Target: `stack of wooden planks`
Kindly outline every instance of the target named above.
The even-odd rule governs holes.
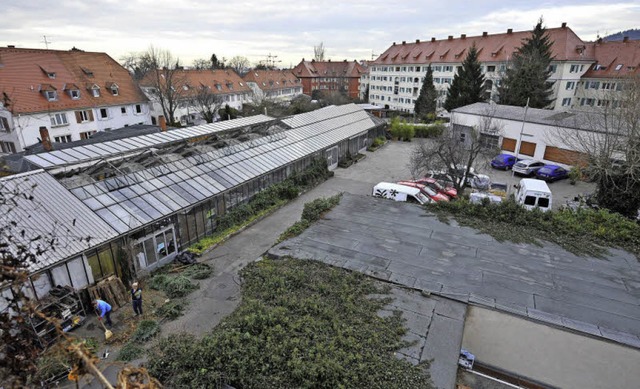
[[[130,295],[121,280],[117,276],[113,275],[100,281],[94,286],[88,288],[89,295],[92,300],[101,299],[112,305],[114,309],[130,303],[131,299]]]

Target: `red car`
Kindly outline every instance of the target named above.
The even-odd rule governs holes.
[[[441,193],[439,193],[432,189],[428,186],[415,182],[411,181],[400,181],[396,184],[417,188],[426,196],[428,196],[431,200],[436,201],[450,201],[449,197]]]
[[[445,195],[452,199],[457,199],[457,190],[452,187],[446,187],[440,184],[435,178],[428,177],[424,177],[419,179],[411,181],[413,182],[428,186],[429,187],[437,192]]]

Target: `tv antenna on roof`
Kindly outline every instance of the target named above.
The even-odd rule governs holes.
[[[49,41],[46,36],[47,35],[43,35],[43,41],[40,41],[45,44],[46,49],[48,49],[49,42],[50,43],[52,43],[52,41]]]

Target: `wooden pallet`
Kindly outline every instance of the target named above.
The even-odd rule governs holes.
[[[112,305],[114,309],[130,303],[131,299],[127,289],[119,278],[113,275],[100,281],[95,285],[87,289],[92,300],[101,299]]]

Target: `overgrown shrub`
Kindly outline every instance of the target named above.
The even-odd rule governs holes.
[[[604,255],[607,247],[616,247],[624,249],[640,257],[640,225],[618,214],[605,210],[581,209],[574,211],[568,209],[546,212],[542,212],[538,210],[528,211],[512,200],[485,205],[481,204],[472,204],[465,200],[447,203],[441,202],[428,205],[428,209],[436,213],[444,220],[449,216],[453,216],[460,225],[469,226],[488,234],[500,241],[509,241],[539,244],[542,239],[558,244],[574,254],[600,256]]]
[[[209,277],[213,272],[213,267],[205,263],[198,263],[190,266],[185,269],[182,273],[184,276],[195,279],[205,279]]]
[[[182,300],[172,300],[162,305],[159,309],[157,309],[156,313],[159,317],[164,318],[168,320],[174,320],[183,315],[185,309],[189,302]]]
[[[444,124],[441,122],[436,122],[429,125],[421,125],[415,127],[415,137],[420,138],[430,138],[437,137],[441,135],[445,128]]]
[[[302,232],[308,228],[310,224],[308,220],[303,219],[294,223],[294,224],[286,229],[280,236],[277,241],[278,243],[290,238],[300,235]]]
[[[149,279],[148,284],[149,288],[156,290],[164,290],[166,284],[169,279],[169,276],[165,274],[156,274]]]
[[[143,356],[145,351],[143,347],[138,344],[133,343],[129,343],[125,344],[119,352],[116,359],[120,361],[128,362],[139,358]]]
[[[326,212],[338,204],[342,195],[336,195],[328,198],[319,198],[305,204],[304,205],[302,214],[301,219],[310,222],[315,222],[320,218],[322,214]]]
[[[366,388],[431,388],[426,367],[422,365],[415,366],[394,356],[393,352],[407,345],[400,339],[406,331],[400,313],[382,319],[376,313],[388,303],[388,299],[369,299],[369,294],[386,292],[371,279],[356,272],[349,272],[312,261],[286,260],[265,260],[250,264],[242,270],[243,284],[242,302],[235,312],[226,318],[209,334],[200,339],[188,334],[174,334],[160,341],[151,353],[147,366],[153,376],[161,380],[166,387],[208,387],[223,378],[226,383],[239,388],[359,387]]]
[[[190,282],[192,281],[189,278],[182,275],[179,275],[174,277],[170,277],[165,284],[163,290],[169,298],[178,298],[183,297],[187,295],[193,291],[199,288],[199,284]]]
[[[142,320],[139,324],[131,338],[132,342],[144,343],[154,337],[160,332],[160,328],[158,322],[154,320]]]

